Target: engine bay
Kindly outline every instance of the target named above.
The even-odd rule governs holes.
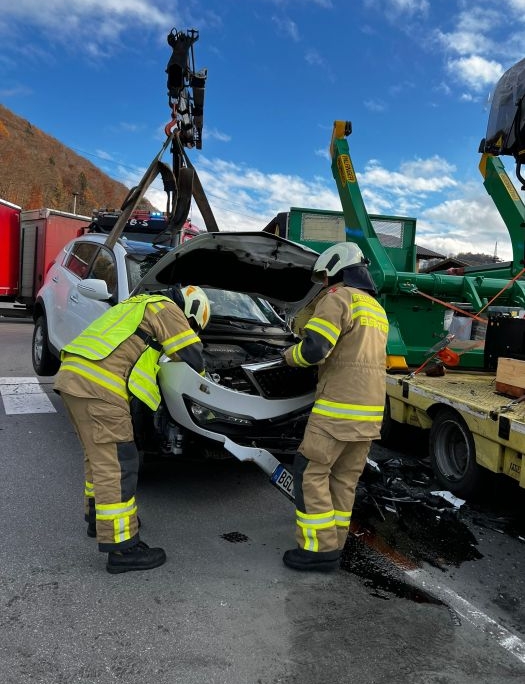
[[[316,368],[305,369],[289,367],[282,360],[280,352],[284,347],[280,345],[272,345],[258,340],[240,343],[204,343],[203,355],[207,372],[215,383],[238,392],[262,396],[268,399],[277,399],[300,396],[314,391],[316,380]]]

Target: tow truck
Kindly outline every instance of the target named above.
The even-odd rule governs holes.
[[[367,213],[351,157],[347,139],[353,131],[349,121],[335,121],[330,146],[331,167],[342,205],[342,213],[293,207],[287,214],[281,236],[309,245],[320,251],[341,240],[355,241],[370,261],[370,268],[379,292],[379,298],[389,317],[390,327],[387,349],[387,394],[382,436],[386,443],[402,423],[429,430],[429,451],[435,476],[442,486],[459,497],[469,497],[477,491],[487,471],[507,476],[525,487],[525,328],[525,251],[525,205],[500,159],[503,155],[514,156],[517,176],[524,191],[525,182],[520,170],[525,157],[525,60],[521,60],[504,74],[495,88],[486,136],[481,142],[479,167],[485,188],[494,202],[508,230],[512,246],[512,261],[463,268],[460,274],[415,272],[415,220],[401,217],[372,217]],[[476,321],[480,339],[463,339],[452,333],[449,324],[454,315],[461,321]],[[386,223],[396,233],[397,245],[384,246],[375,228]]]

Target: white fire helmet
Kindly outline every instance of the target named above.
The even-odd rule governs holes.
[[[312,281],[317,282],[323,282],[325,276],[330,277],[335,275],[343,269],[348,267],[368,263],[358,245],[352,242],[342,242],[332,246],[323,252],[318,258],[313,267]]]
[[[184,312],[189,321],[197,326],[199,330],[203,330],[209,322],[211,311],[209,299],[203,289],[197,286],[189,285],[180,288],[184,301]]]

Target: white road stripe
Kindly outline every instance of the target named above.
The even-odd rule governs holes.
[[[408,577],[420,587],[440,599],[448,606],[478,629],[495,640],[499,645],[510,653],[523,663],[525,663],[525,642],[515,635],[449,588],[435,583],[429,574],[424,570],[418,569],[414,570],[405,570]]]
[[[34,413],[51,413],[56,411],[47,395],[43,391],[41,385],[35,377],[4,377],[0,379],[0,394],[2,398],[6,415],[10,415]]]

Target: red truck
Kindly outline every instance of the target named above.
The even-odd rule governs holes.
[[[90,217],[45,208],[39,209],[22,211],[20,219],[19,285],[15,300],[24,305],[30,310],[47,272],[57,254],[67,242],[83,233],[91,221]]]
[[[13,299],[18,292],[19,274],[20,225],[20,219],[21,207],[0,198],[0,245],[2,245],[0,252],[0,299]]]
[[[90,222],[89,217],[49,209],[23,210],[18,206],[0,199],[0,267],[0,305],[4,304],[4,309],[15,310],[19,313],[30,313],[37,292],[43,282],[46,273],[56,255],[69,240],[81,234]]]

